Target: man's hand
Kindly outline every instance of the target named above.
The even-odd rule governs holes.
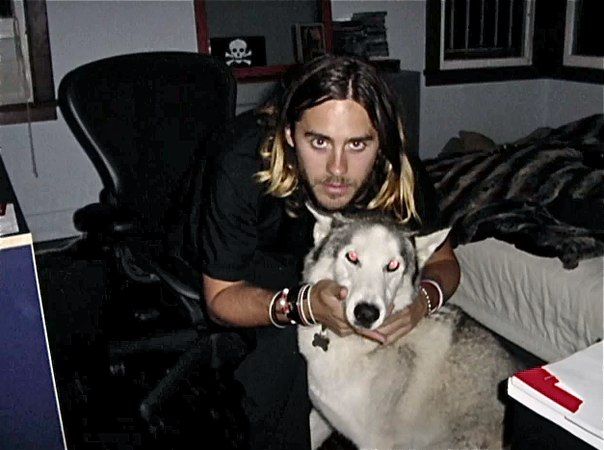
[[[346,288],[331,280],[321,280],[312,286],[311,295],[312,308],[315,317],[319,323],[325,326],[339,336],[346,336],[355,332],[346,319],[344,311],[344,305],[343,301],[347,297],[348,293]]]
[[[356,332],[361,335],[379,342],[384,345],[388,345],[393,343],[397,340],[411,331],[427,313],[427,304],[420,294],[413,303],[409,305],[402,310],[390,315],[378,329],[374,330],[369,330],[357,329]]]

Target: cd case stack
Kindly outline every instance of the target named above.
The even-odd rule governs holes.
[[[388,57],[389,53],[388,44],[386,34],[385,20],[386,12],[365,12],[363,13],[354,13],[350,21],[333,21],[334,53],[341,54],[353,54],[366,57],[370,59]]]

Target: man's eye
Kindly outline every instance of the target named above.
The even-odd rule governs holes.
[[[322,149],[327,147],[327,141],[324,139],[320,138],[316,138],[311,141],[311,145],[315,148]]]
[[[351,150],[358,151],[365,149],[366,145],[367,144],[363,141],[351,141],[349,145],[350,145]]]

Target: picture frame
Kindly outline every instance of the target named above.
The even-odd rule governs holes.
[[[312,23],[299,23],[294,25],[295,60],[299,63],[304,63],[309,61],[316,57],[326,53],[325,29],[323,23],[317,22]]]

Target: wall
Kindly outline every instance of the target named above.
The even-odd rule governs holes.
[[[206,0],[206,10],[208,27],[212,37],[227,37],[240,35],[265,37],[267,64],[271,65],[290,64],[294,62],[294,53],[293,38],[290,37],[292,32],[292,24],[299,22],[304,23],[314,22],[317,13],[316,0],[297,0],[293,1],[273,0],[247,0],[243,2],[239,0]]]
[[[82,64],[105,57],[132,52],[159,50],[175,50],[196,51],[197,46],[192,1],[120,1],[47,1],[48,22],[55,86],[68,71]],[[36,241],[54,239],[77,234],[72,224],[72,215],[77,208],[96,201],[101,187],[97,174],[68,129],[59,112],[59,120],[53,121],[32,123],[32,134],[38,166],[39,178],[33,176],[30,161],[28,131],[27,125],[0,126],[0,146],[3,158],[31,230]]]
[[[389,53],[391,58],[400,59],[402,70],[411,70],[422,71],[424,67],[425,25],[425,2],[413,0],[359,1],[353,0],[332,0],[332,14],[333,20],[349,20],[355,12],[387,11],[386,20],[387,38],[389,46]]]
[[[545,106],[547,98],[546,86],[544,80],[527,80],[523,81],[447,86],[422,87],[421,96],[420,131],[420,157],[427,158],[436,156],[450,138],[458,135],[460,130],[480,132],[499,143],[511,141],[529,133],[545,123]]]
[[[587,115],[603,111],[604,86],[555,80],[527,80],[509,82],[468,84],[451,86],[421,86],[420,138],[420,157],[427,158],[435,156],[451,137],[456,136],[460,130],[479,131],[499,143],[515,140],[542,126],[556,126]],[[332,0],[332,11],[334,20],[349,19],[355,11],[386,11],[387,35],[391,57],[401,59],[401,69],[423,71],[425,64],[425,0],[357,1]]]
[[[545,107],[546,113],[544,124],[548,126],[556,127],[585,116],[604,112],[604,86],[600,85],[574,82],[557,80],[546,80],[547,86],[547,102]]]
[[[514,140],[540,126],[556,126],[585,115],[603,111],[603,86],[553,80],[531,80],[527,81],[435,87],[421,87],[420,157],[435,156],[445,143],[462,129],[482,132],[498,142]],[[55,84],[71,69],[90,61],[104,57],[137,51],[168,50],[197,51],[192,1],[53,1],[47,1],[50,38]],[[32,124],[32,135],[38,163],[39,179],[32,175],[29,148],[28,129],[26,125],[0,126],[0,150],[36,241],[47,240],[78,234],[72,225],[72,214],[77,208],[97,200],[101,186],[95,171],[60,116],[58,120]],[[404,70],[423,71],[425,38],[425,0],[360,1],[332,0],[333,19],[347,19],[356,11],[387,11],[386,23],[391,57],[400,59]],[[266,93],[271,83],[239,85],[238,112],[252,108]]]

